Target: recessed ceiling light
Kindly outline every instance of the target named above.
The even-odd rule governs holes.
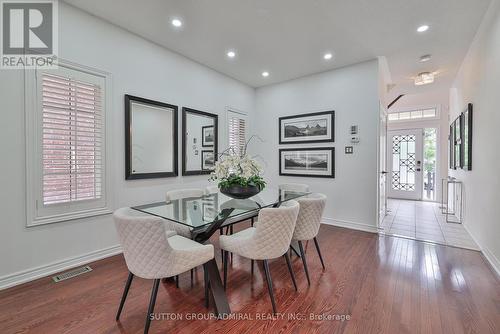
[[[263,72],[262,73],[263,78],[264,77],[268,77],[269,76],[269,72],[265,71]]]
[[[226,53],[227,57],[232,58],[234,58],[236,56],[236,52],[232,50],[231,50]]]
[[[423,25],[417,28],[417,32],[421,32],[419,33],[427,31],[429,28],[429,26],[427,25]]]
[[[332,59],[333,56],[332,53],[325,53],[323,57],[325,60],[329,60]]]
[[[182,22],[181,20],[176,18],[177,19],[172,19],[171,24],[175,27],[180,27],[182,26]]]
[[[429,54],[427,54],[420,57],[420,62],[426,62],[430,60],[431,59],[431,55]]]

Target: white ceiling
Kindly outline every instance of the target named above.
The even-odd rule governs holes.
[[[418,93],[434,87],[449,87],[491,0],[141,0],[64,0],[71,4],[209,67],[254,87],[259,87],[372,59],[378,56],[386,56],[393,81],[397,85],[393,93]],[[422,71],[438,71],[435,84],[422,88],[413,86],[411,77]],[[183,25],[181,29],[174,29],[170,23],[173,17],[181,18]],[[432,53],[432,60],[424,64],[417,62],[420,55]],[[231,61],[224,55],[228,49],[236,49],[238,56]],[[429,31],[421,35],[415,29],[422,24],[430,25]],[[326,61],[321,56],[327,51],[333,51],[334,60]],[[265,70],[271,72],[269,77],[263,78],[260,73]]]

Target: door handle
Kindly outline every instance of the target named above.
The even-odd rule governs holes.
[[[387,174],[389,172],[383,171],[381,171],[381,174]]]

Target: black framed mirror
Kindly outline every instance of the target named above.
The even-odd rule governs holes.
[[[214,166],[215,161],[217,157],[218,129],[218,115],[189,108],[183,107],[182,110],[182,175],[198,175],[209,174]]]
[[[171,177],[178,176],[178,106],[129,95],[125,95],[125,154],[126,180]]]

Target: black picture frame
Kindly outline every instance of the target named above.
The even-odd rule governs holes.
[[[469,103],[465,111],[461,115],[461,129],[462,133],[461,135],[462,143],[461,147],[462,151],[462,168],[466,170],[472,170],[472,147],[473,125],[473,104]]]
[[[314,148],[289,148],[279,149],[279,176],[287,176],[308,177],[331,178],[335,178],[335,147],[316,147]],[[292,151],[330,151],[330,159],[329,163],[331,164],[331,173],[326,175],[311,174],[303,173],[287,173],[282,171],[282,166],[285,164],[282,160],[282,152],[290,152]]]
[[[449,168],[452,169],[456,169],[455,165],[454,148],[454,125],[453,122],[450,126],[449,135],[448,142],[449,140]]]
[[[126,94],[124,95],[125,110],[125,180],[147,179],[156,178],[174,177],[178,176],[178,106],[166,103]],[[172,129],[170,130],[172,134],[172,160],[173,162],[172,171],[147,173],[134,173],[132,169],[132,119],[131,115],[133,102],[164,108],[172,109],[173,115]]]
[[[186,125],[187,113],[195,114],[206,117],[210,117],[214,119],[214,125],[213,123],[214,131],[214,143],[213,147],[214,157],[214,164],[217,160],[218,154],[218,115],[186,107],[183,107],[182,110],[182,166],[182,176],[199,175],[203,175],[210,174],[212,170],[202,170],[200,164],[200,170],[187,170],[186,162],[187,152],[187,146],[191,143],[187,143],[186,132],[187,128]]]
[[[312,143],[316,143],[335,142],[335,113],[334,109],[329,111],[325,111],[305,114],[294,115],[290,116],[280,117],[278,121],[279,135],[279,144],[291,144]],[[316,117],[318,116],[325,116],[330,118],[330,126],[331,128],[330,135],[325,135],[326,139],[319,139],[307,140],[303,139],[293,140],[284,140],[284,136],[287,134],[281,129],[285,126],[284,124],[285,122],[297,119],[297,123],[301,119],[306,119],[300,122],[306,122],[307,118]],[[297,137],[300,138],[306,138],[304,137]],[[327,122],[328,125],[328,119]],[[328,128],[327,131],[328,134]]]
[[[455,120],[453,123],[454,131],[453,129],[454,137],[454,169],[462,168],[463,166],[462,144],[462,137],[461,139],[462,131],[462,118],[460,114]]]
[[[213,147],[214,145],[214,143],[210,144],[207,144],[206,141],[206,136],[205,132],[209,129],[213,129],[215,127],[213,126],[203,126],[202,129],[202,147]],[[214,132],[214,137],[215,135],[215,130]]]
[[[204,168],[205,155],[207,154],[211,154],[214,155],[214,164],[215,162],[215,156],[213,151],[211,150],[202,150],[201,153],[201,166],[202,170],[207,170],[212,171],[212,169],[213,167],[208,168]]]

